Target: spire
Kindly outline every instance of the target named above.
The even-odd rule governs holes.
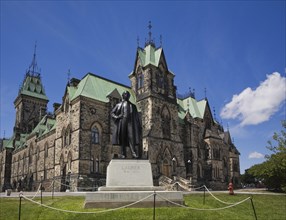
[[[68,69],[67,75],[68,79],[67,77],[68,83],[69,84],[70,83],[70,79],[71,73],[70,69]]]
[[[28,70],[27,70],[26,74],[27,74],[34,76],[38,76],[36,77],[40,76],[40,72],[39,74],[40,71],[37,65],[36,56],[37,40],[35,43],[33,58]]]
[[[155,46],[155,44],[153,39],[152,38],[152,31],[151,33],[152,26],[151,21],[149,21],[149,25],[147,26],[149,30],[148,35],[149,35],[149,39],[147,41],[146,39],[145,46],[145,47],[149,45],[153,46],[154,48]]]
[[[205,100],[207,100],[207,90],[208,89],[204,88]]]
[[[139,47],[139,40],[140,40],[138,35],[137,38],[137,47]]]

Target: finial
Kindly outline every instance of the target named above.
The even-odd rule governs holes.
[[[153,41],[152,40],[152,34],[151,30],[152,28],[151,21],[149,21],[148,30],[149,28],[149,34],[148,32],[149,36],[149,42]]]
[[[4,133],[3,135],[3,139],[5,139],[5,131],[5,129],[3,133]]]
[[[145,42],[145,46],[150,45],[154,46],[155,48],[155,44],[153,39],[152,38],[152,31],[151,33],[152,26],[151,21],[149,21],[149,25],[147,26],[149,30],[148,35],[149,35],[149,39],[146,41]]]
[[[71,73],[69,68],[67,73],[68,79],[68,85],[70,81],[70,77]]]
[[[139,36],[137,36],[137,47],[139,47]]]
[[[207,99],[207,90],[208,89],[204,88],[205,100]]]
[[[214,117],[215,121],[216,119],[216,114],[215,107],[213,107]]]
[[[162,47],[162,35],[160,35],[160,47]]]
[[[40,75],[37,64],[36,57],[37,41],[35,41],[34,52],[32,62],[28,69],[27,74],[32,74],[30,75],[35,76],[39,77]]]
[[[227,131],[229,131],[229,124],[227,122]]]

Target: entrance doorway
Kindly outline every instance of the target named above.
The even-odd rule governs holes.
[[[62,167],[61,172],[62,173],[61,180],[61,186],[60,191],[62,192],[66,191],[67,187],[66,186],[66,165],[65,163]]]
[[[162,173],[164,176],[171,177],[171,166],[166,158],[163,162],[162,169]]]

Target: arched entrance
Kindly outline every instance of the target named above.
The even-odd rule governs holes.
[[[164,176],[171,177],[172,171],[171,172],[171,167],[172,167],[170,163],[167,159],[165,159],[163,160],[162,169],[162,173]]]
[[[66,191],[67,187],[66,186],[66,164],[63,164],[63,166],[61,166],[61,175],[62,173],[61,178],[61,186],[60,191],[62,192]]]

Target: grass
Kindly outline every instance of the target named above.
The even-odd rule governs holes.
[[[39,219],[54,220],[63,220],[67,219],[72,220],[87,220],[91,219],[108,220],[126,220],[131,219],[148,220],[153,219],[153,208],[128,208],[104,213],[90,214],[76,214],[57,211],[42,207],[29,201],[22,199],[21,214],[21,220],[35,220]],[[155,214],[156,220],[164,220],[168,219],[172,220],[193,219],[199,220],[210,219],[230,220],[241,219],[246,220],[248,219],[255,220],[254,213],[251,205],[251,201],[247,199],[247,201],[234,207],[218,211],[199,211],[186,208],[174,207],[156,208]],[[253,195],[253,200],[258,220],[266,220],[270,219],[277,220],[286,220],[286,195]],[[43,197],[43,203],[46,205],[62,209],[78,211],[85,211],[94,212],[104,209],[83,209],[84,197],[66,197],[54,197],[54,200],[50,197]],[[226,205],[219,202],[206,193],[205,204],[203,204],[203,194],[191,194],[184,197],[187,206],[195,208],[214,208],[225,207]],[[3,220],[18,219],[19,198],[1,198],[0,203],[0,219]],[[237,194],[233,196],[230,196],[226,194],[215,194],[215,196],[224,201],[231,202],[238,202],[250,196],[247,195]],[[38,197],[36,201],[40,201]]]

